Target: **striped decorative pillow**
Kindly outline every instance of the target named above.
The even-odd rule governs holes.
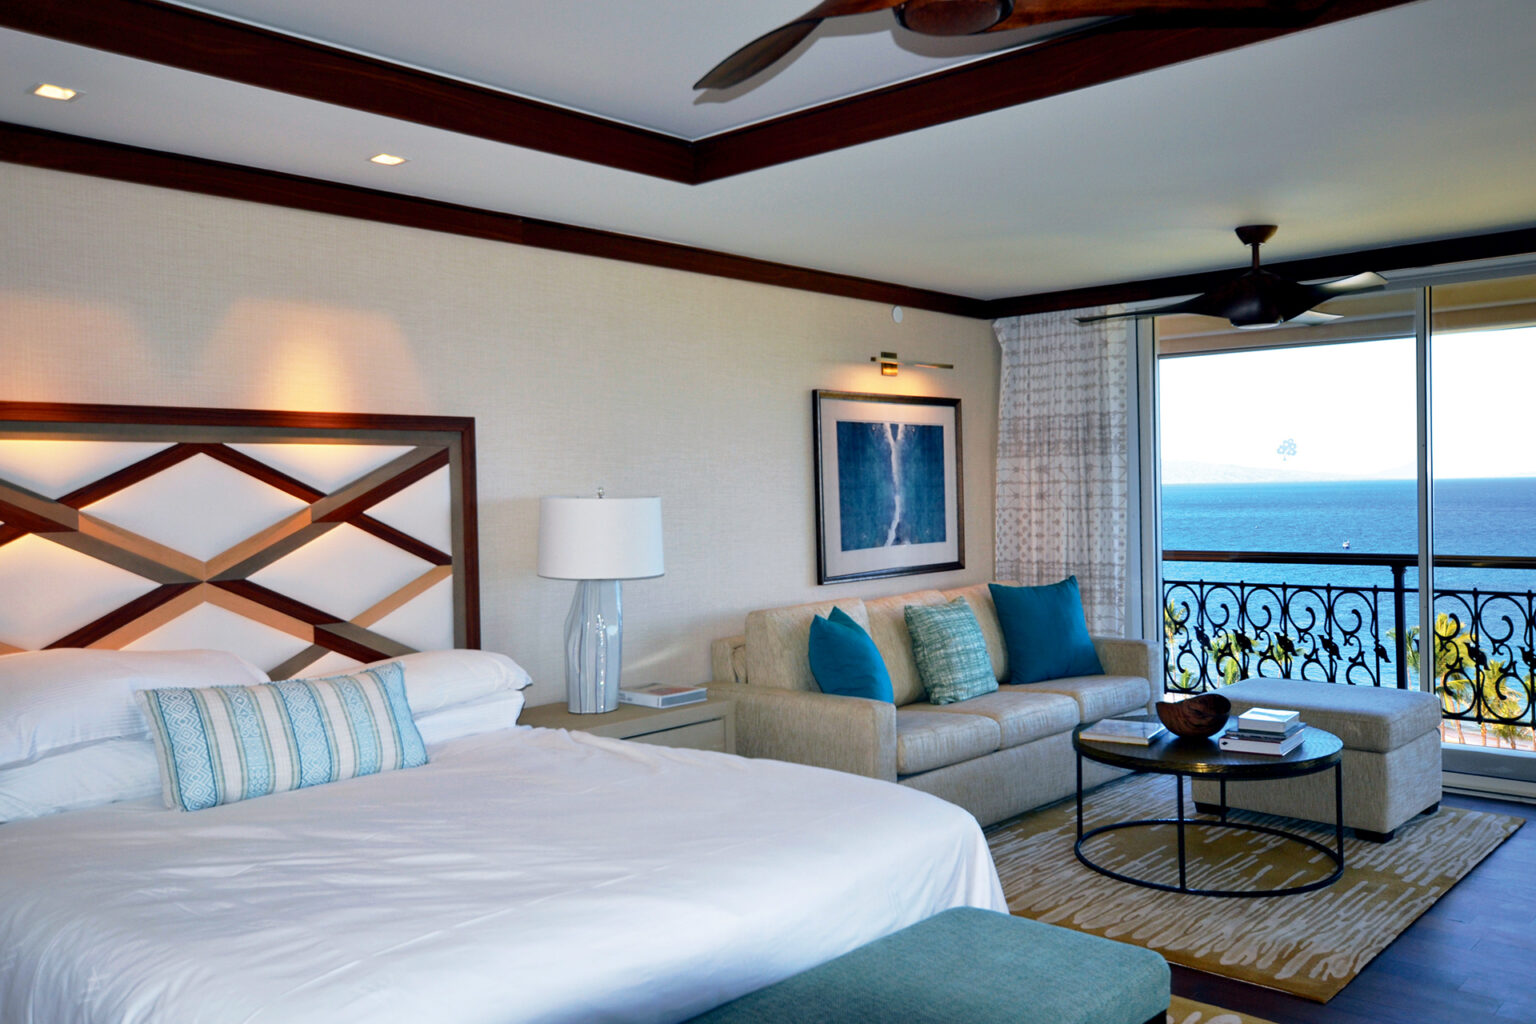
[[[245,686],[220,686],[196,689],[172,688],[138,691],[135,696],[150,725],[160,763],[163,797],[167,807],[190,811],[382,771],[419,766],[428,759],[406,699],[401,666],[395,662],[352,675]]]

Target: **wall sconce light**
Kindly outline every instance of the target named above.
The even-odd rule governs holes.
[[[877,356],[870,357],[870,361],[878,364],[882,376],[898,376],[900,366],[905,366],[917,368],[954,370],[954,364],[925,361],[899,361],[897,353],[883,351]]]

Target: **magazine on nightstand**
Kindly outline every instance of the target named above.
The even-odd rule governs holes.
[[[706,701],[708,693],[705,687],[657,683],[653,683],[633,688],[620,687],[618,695],[619,703],[636,705],[654,708],[667,708]]]

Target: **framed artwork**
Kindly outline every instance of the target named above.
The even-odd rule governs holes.
[[[867,394],[817,390],[813,392],[813,424],[816,489],[818,583],[826,583],[962,569],[964,564],[960,399]]]

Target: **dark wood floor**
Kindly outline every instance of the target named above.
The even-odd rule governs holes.
[[[1172,991],[1185,997],[1260,1016],[1280,1024],[1494,1024],[1536,1021],[1536,845],[1536,806],[1447,795],[1445,804],[1520,816],[1532,821],[1496,850],[1379,955],[1335,999],[1324,1005],[1174,965]]]

